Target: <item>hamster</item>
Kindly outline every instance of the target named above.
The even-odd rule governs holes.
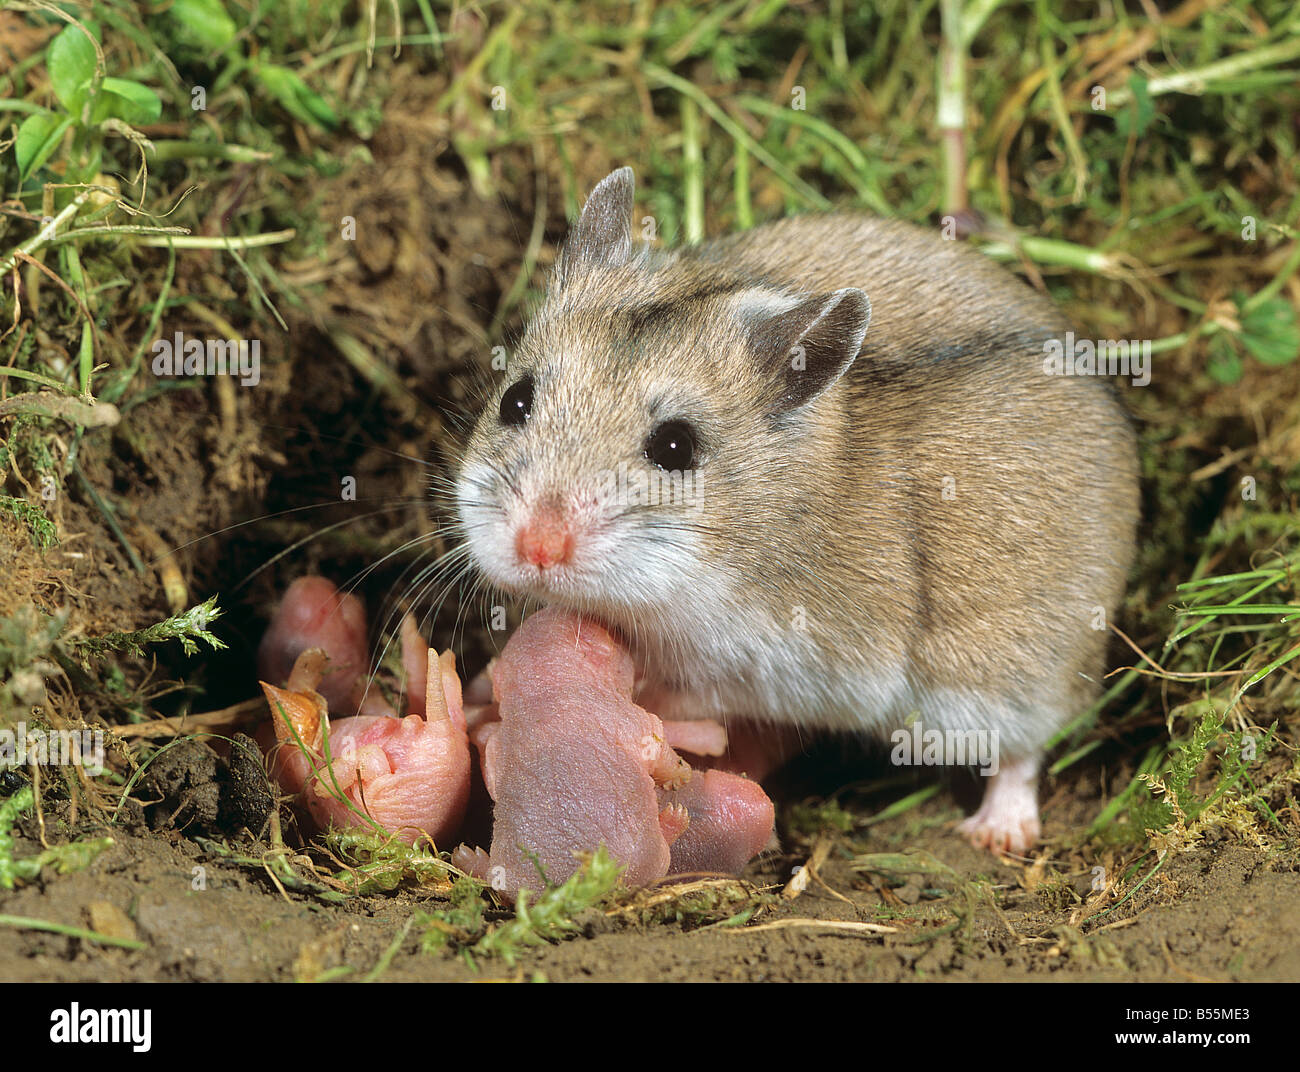
[[[952,739],[977,731],[994,742],[998,759],[979,810],[961,825],[974,844],[1020,853],[1040,838],[1036,783],[1046,741],[1097,696],[1110,620],[1124,589],[1139,515],[1138,466],[1132,427],[1107,381],[1047,374],[1043,354],[1072,327],[1052,303],[979,254],[908,224],[849,213],[793,217],[671,253],[632,243],[633,175],[624,167],[597,184],[566,240],[545,294],[467,440],[455,476],[456,527],[479,571],[499,590],[594,617],[628,639],[646,683],[638,699],[663,719],[741,719],[768,725],[774,736],[822,730],[888,736],[917,722]]]

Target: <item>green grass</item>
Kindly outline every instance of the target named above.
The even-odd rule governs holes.
[[[0,889],[12,889],[19,884],[36,880],[44,868],[51,867],[61,875],[86,868],[102,851],[114,844],[113,838],[105,837],[80,839],[47,848],[32,856],[15,857],[12,831],[19,815],[34,806],[34,793],[31,787],[25,787],[0,801]],[[25,925],[30,925],[38,921],[27,921]],[[55,929],[53,924],[43,929]]]
[[[533,900],[529,890],[519,891],[514,918],[491,925],[469,950],[471,956],[502,958],[508,964],[514,965],[524,947],[552,943],[575,933],[580,928],[576,918],[583,912],[600,906],[615,890],[623,870],[622,865],[613,860],[601,845],[564,883],[550,884]]]

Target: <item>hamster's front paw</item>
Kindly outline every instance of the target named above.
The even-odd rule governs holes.
[[[979,810],[960,824],[958,828],[977,848],[986,848],[995,853],[1024,853],[1039,840],[1041,832],[1036,793],[1038,765],[1037,759],[1003,764],[998,774],[992,776]]]

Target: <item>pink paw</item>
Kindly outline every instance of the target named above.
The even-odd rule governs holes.
[[[1036,791],[1038,767],[1037,760],[1006,763],[989,781],[979,810],[959,825],[958,829],[978,848],[986,848],[996,854],[1025,852],[1039,840],[1041,833]]]
[[[963,821],[958,828],[975,847],[988,849],[996,854],[1023,854],[1040,839],[1041,827],[1035,804],[1028,813],[1020,813],[999,809],[989,809],[987,803],[976,814]]]
[[[463,843],[452,852],[451,863],[466,874],[482,881],[488,880],[491,867],[489,854],[481,848],[473,848]]]
[[[679,803],[670,803],[659,812],[659,826],[665,841],[671,846],[688,828],[690,821],[690,816],[686,807]]]

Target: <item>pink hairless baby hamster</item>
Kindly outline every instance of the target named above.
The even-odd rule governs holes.
[[[495,804],[492,854],[461,848],[455,862],[507,892],[542,884],[528,853],[533,853],[553,882],[567,878],[577,866],[576,853],[604,845],[625,867],[625,881],[640,885],[682,871],[738,871],[771,840],[774,806],[755,781],[723,770],[693,772],[675,749],[717,758],[729,755],[727,734],[719,723],[665,722],[631,702],[634,669],[627,648],[598,624],[573,615],[544,610],[531,618],[511,637],[493,671],[492,686],[500,705],[474,710],[484,781]],[[434,657],[408,615],[400,633],[409,694],[407,716],[401,719],[373,685],[367,688],[365,614],[360,602],[317,576],[290,585],[258,652],[262,674],[286,687],[262,682],[274,719],[277,748],[272,768],[285,790],[298,796],[318,826],[366,827],[366,816],[409,842],[425,834],[439,845],[458,833],[470,796],[471,769],[461,688],[450,651]],[[367,713],[329,720],[329,709],[336,706]],[[326,765],[326,724],[330,764]]]
[[[774,809],[756,782],[724,771],[695,774],[668,741],[674,737],[686,745],[720,751],[726,742],[720,726],[669,726],[631,701],[635,672],[629,651],[595,621],[547,609],[529,617],[509,641],[492,674],[501,719],[474,730],[487,788],[496,803],[491,854],[462,847],[452,859],[507,894],[542,886],[537,864],[552,884],[565,880],[579,866],[575,853],[604,846],[625,868],[624,881],[640,886],[678,870],[737,870],[763,847],[772,834]]]
[[[340,593],[324,578],[308,577],[293,583],[287,592],[258,653],[262,675],[285,682],[285,689],[263,682],[262,686],[272,710],[277,743],[273,771],[285,790],[298,795],[320,828],[367,826],[365,816],[408,843],[423,835],[439,843],[458,834],[469,798],[471,766],[460,683],[451,651],[438,656],[426,646],[409,614],[402,625],[402,648],[409,695],[407,716],[399,718],[375,688],[366,689],[365,613],[356,597]],[[344,710],[361,710],[368,713],[328,721],[328,711],[336,702]],[[330,769],[326,770],[324,727],[328,722]]]

